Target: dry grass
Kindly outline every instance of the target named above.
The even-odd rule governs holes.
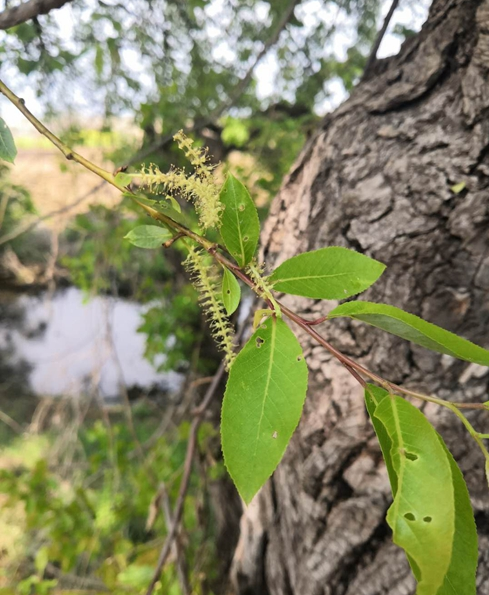
[[[88,192],[100,182],[96,176],[75,163],[68,162],[55,150],[44,148],[20,149],[15,164],[10,171],[10,177],[12,181],[27,188],[40,215],[62,208],[76,201],[76,199]],[[63,230],[76,213],[86,212],[90,204],[103,204],[109,206],[115,206],[120,200],[120,192],[106,184],[71,211],[46,222],[46,225],[59,231]],[[85,148],[79,151],[87,158],[111,170],[113,165],[103,161],[103,153],[101,149],[93,148]]]

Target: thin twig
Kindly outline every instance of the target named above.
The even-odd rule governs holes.
[[[4,244],[16,238],[21,235],[34,229],[42,222],[53,217],[69,212],[88,198],[94,194],[104,186],[106,182],[100,182],[90,190],[79,197],[71,203],[63,207],[49,212],[23,225],[20,225],[0,238],[0,245]]]
[[[215,393],[224,374],[225,370],[224,362],[222,362],[219,367],[208,389],[200,406],[196,411],[190,430],[182,478],[173,515],[173,521],[169,530],[166,540],[161,550],[155,571],[153,577],[147,590],[145,595],[152,595],[156,584],[160,577],[163,568],[170,552],[179,527],[182,516],[186,496],[189,485],[193,458],[197,442],[197,434],[205,413]]]
[[[188,579],[185,559],[182,551],[182,547],[179,536],[177,533],[173,545],[173,551],[176,561],[177,571],[181,588],[183,592],[183,595],[191,595],[191,588]],[[160,487],[161,501],[161,506],[167,527],[171,527],[174,522],[173,516],[171,510],[169,497],[164,483],[162,483]]]
[[[17,433],[22,434],[23,430],[22,426],[7,414],[0,410],[0,421],[1,421],[11,428],[11,429]]]
[[[160,554],[153,578],[145,595],[152,595],[155,586],[161,575],[162,570],[171,550],[172,544],[177,534],[183,511],[183,508],[189,484],[193,458],[197,440],[197,433],[206,412],[223,377],[225,370],[225,365],[222,361],[210,384],[200,405],[192,411],[193,418],[188,441],[183,474],[173,514],[173,521],[167,537]],[[240,342],[246,328],[246,322],[244,322],[237,331],[236,336],[236,341]]]
[[[393,15],[399,4],[399,0],[393,0],[390,8],[385,18],[382,26],[378,33],[373,45],[369,56],[367,60],[361,80],[365,80],[369,75],[377,59],[377,53],[388,27]]]
[[[225,101],[211,114],[210,118],[212,121],[217,119],[222,113],[235,104],[235,103],[244,92],[250,83],[255,69],[260,62],[278,41],[282,32],[293,16],[295,8],[303,0],[292,0],[287,7],[276,26],[274,31],[271,36],[264,45],[262,49],[257,55],[255,59],[243,78],[239,81],[230,97]]]

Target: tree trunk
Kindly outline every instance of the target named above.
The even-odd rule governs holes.
[[[398,56],[377,63],[376,71],[356,89],[352,97],[325,121],[303,151],[276,198],[262,238],[263,252],[268,264],[276,264],[300,252],[332,245],[352,247],[389,265],[381,281],[365,295],[365,299],[396,305],[489,348],[489,0],[434,0],[423,31],[406,42]],[[310,368],[310,388],[302,419],[278,470],[242,516],[240,541],[234,557],[233,576],[239,594],[302,595],[400,595],[414,593],[416,587],[403,552],[391,543],[391,533],[384,519],[391,500],[386,470],[363,403],[363,391],[347,371],[303,332],[300,337]],[[432,353],[360,323],[334,320],[319,328],[333,345],[389,380],[457,401],[487,401],[489,370]],[[431,405],[421,407],[442,434],[464,473],[474,506],[480,538],[479,595],[489,594],[489,500],[483,457],[458,420],[448,411]],[[324,314],[331,304],[287,295],[283,302],[312,319]],[[488,416],[480,413],[469,417],[478,428],[489,430]],[[462,182],[466,187],[457,193],[451,187]]]

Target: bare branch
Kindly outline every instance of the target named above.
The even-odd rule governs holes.
[[[385,18],[382,26],[378,33],[372,48],[369,56],[362,76],[362,80],[365,80],[369,75],[377,59],[377,53],[388,27],[393,15],[399,4],[399,0],[393,0],[392,4]]]
[[[173,544],[173,552],[176,559],[177,569],[180,585],[184,595],[191,595],[191,588],[187,576],[187,571],[179,536],[177,534]],[[163,482],[160,487],[161,501],[161,507],[164,514],[167,527],[172,526],[174,522],[171,510],[169,497]]]
[[[0,29],[3,30],[10,28],[42,15],[46,14],[55,9],[60,8],[64,5],[72,1],[73,0],[29,0],[15,7],[10,8],[0,13]]]
[[[0,410],[0,421],[1,421],[11,428],[14,432],[21,434],[23,430],[22,426],[7,414]]]

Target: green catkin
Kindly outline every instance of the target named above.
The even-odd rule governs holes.
[[[220,227],[221,217],[223,206],[219,197],[219,189],[214,180],[214,172],[215,166],[208,163],[208,155],[204,149],[194,148],[192,140],[184,135],[182,130],[173,137],[194,168],[193,174],[187,174],[184,169],[172,169],[166,173],[161,172],[155,165],[151,165],[142,171],[139,177],[142,185],[155,193],[167,192],[171,194],[176,192],[181,194],[185,199],[194,202],[200,226],[203,230]]]
[[[199,294],[199,300],[208,318],[212,334],[218,346],[225,354],[225,359],[226,369],[229,369],[236,356],[235,351],[235,347],[232,327],[225,313],[225,309],[221,297],[221,291],[218,270],[208,258],[207,253],[189,246],[189,254],[184,263],[185,268],[190,275],[193,283]]]

